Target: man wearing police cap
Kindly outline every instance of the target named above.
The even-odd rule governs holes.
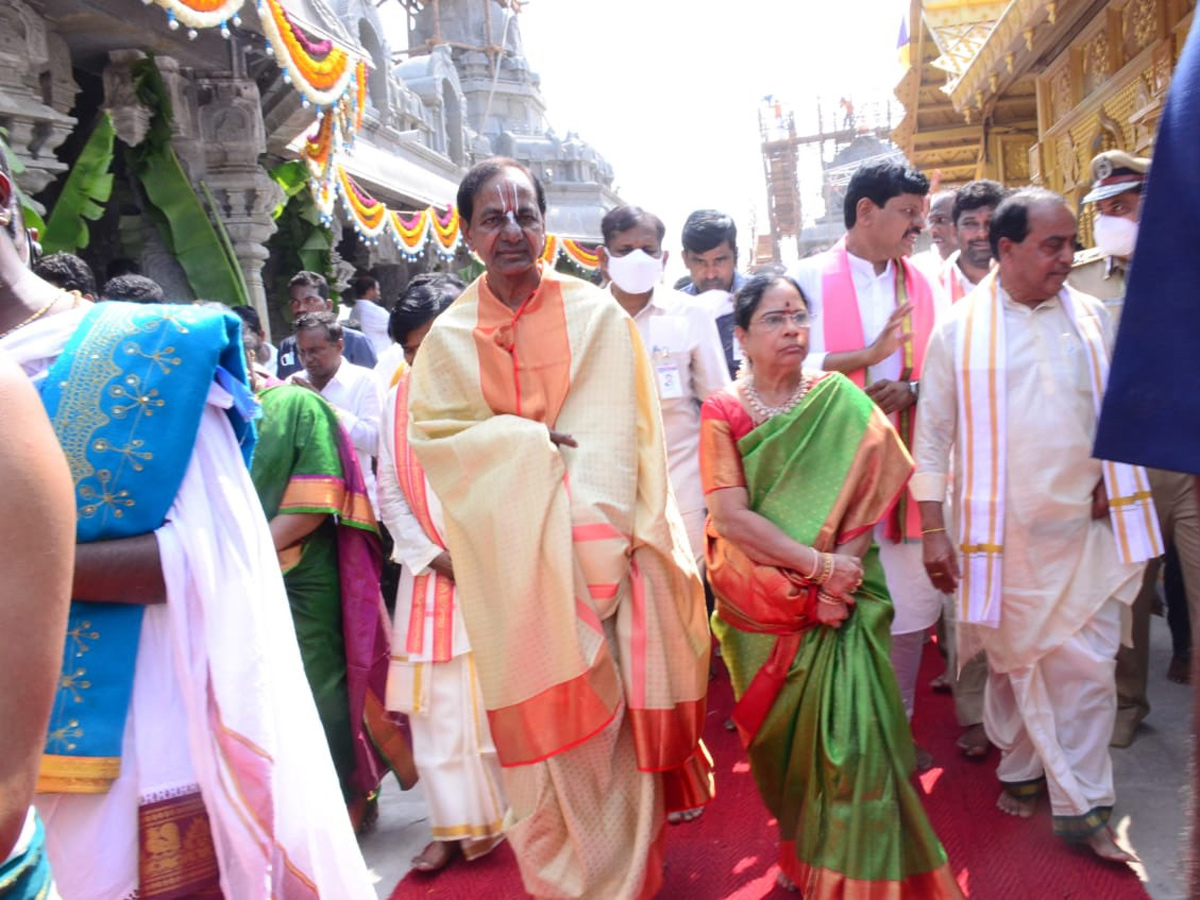
[[[1093,229],[1096,247],[1077,252],[1069,283],[1075,288],[1102,300],[1114,318],[1118,318],[1125,293],[1126,273],[1136,240],[1142,190],[1150,165],[1150,159],[1133,156],[1123,150],[1109,150],[1098,155],[1091,161],[1092,189],[1083,199],[1084,204],[1095,204],[1096,212]]]
[[[1096,156],[1091,163],[1093,186],[1082,202],[1096,205],[1093,230],[1097,247],[1078,253],[1068,282],[1075,288],[1101,298],[1117,322],[1124,302],[1126,275],[1132,261],[1138,230],[1142,191],[1151,160],[1133,156],[1121,150],[1110,150]],[[1117,657],[1118,710],[1112,740],[1113,746],[1124,747],[1133,741],[1135,730],[1150,710],[1146,692],[1149,657],[1149,631],[1151,611],[1155,601],[1160,560],[1149,562],[1141,590],[1132,607],[1132,647],[1122,646]],[[1182,568],[1189,612],[1193,618],[1200,615],[1200,514],[1189,476],[1161,470],[1147,469],[1164,540],[1175,545]]]

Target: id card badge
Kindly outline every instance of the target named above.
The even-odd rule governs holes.
[[[673,360],[665,359],[656,362],[655,368],[660,399],[676,399],[684,396],[681,374],[679,367]]]

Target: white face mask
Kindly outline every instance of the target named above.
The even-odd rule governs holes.
[[[1138,223],[1127,218],[1100,214],[1096,217],[1094,225],[1094,235],[1097,247],[1106,255],[1126,258],[1133,255],[1138,233]]]
[[[608,255],[607,270],[612,282],[624,292],[635,295],[649,293],[661,279],[663,270],[663,260],[661,256],[655,258],[639,248],[619,257]]]

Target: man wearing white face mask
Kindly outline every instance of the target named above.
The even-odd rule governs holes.
[[[661,248],[666,228],[658,217],[636,206],[622,206],[609,211],[602,221],[601,265],[615,299],[633,317],[652,364],[661,407],[668,453],[669,478],[687,529],[691,549],[699,564],[703,561],[705,506],[699,471],[700,405],[708,395],[724,387],[728,381],[728,369],[715,321],[689,297],[660,283],[668,254]]]
[[[1070,285],[1103,301],[1114,321],[1118,321],[1125,294],[1126,276],[1136,242],[1142,190],[1150,164],[1150,159],[1135,157],[1121,150],[1109,150],[1098,155],[1091,161],[1092,189],[1083,199],[1084,204],[1096,204],[1093,231],[1096,247],[1077,252],[1069,280]]]
[[[1135,157],[1123,151],[1113,150],[1096,155],[1091,164],[1093,183],[1091,192],[1084,197],[1084,202],[1095,204],[1094,234],[1097,247],[1078,254],[1069,280],[1072,286],[1102,299],[1115,321],[1119,323],[1128,270],[1132,263],[1141,208],[1141,196],[1151,160]],[[1137,727],[1150,711],[1147,690],[1151,612],[1157,598],[1160,560],[1152,560],[1147,567],[1141,591],[1132,605],[1132,646],[1122,646],[1118,654],[1116,672],[1118,708],[1111,745],[1124,748],[1133,741]],[[1200,513],[1189,475],[1148,468],[1148,475],[1164,541],[1174,545],[1179,557],[1188,609],[1194,621],[1200,614]],[[1168,602],[1183,603],[1185,599],[1168,596]]]

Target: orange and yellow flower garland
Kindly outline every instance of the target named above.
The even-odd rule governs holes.
[[[314,39],[290,17],[279,0],[259,0],[258,8],[264,32],[269,48],[280,61],[285,73],[285,78],[295,85],[305,101],[320,106],[333,106],[343,97],[363,60],[355,60],[346,49],[327,39]]]
[[[365,240],[377,245],[380,236],[386,232],[409,259],[416,260],[431,242],[437,254],[447,259],[453,258],[462,243],[461,218],[456,207],[450,206],[443,212],[432,206],[416,212],[403,212],[390,209],[367,193],[338,162],[333,165],[335,177],[313,182],[314,192],[327,192],[334,183],[355,228]],[[541,259],[552,264],[559,256],[565,256],[582,269],[591,273],[599,268],[598,253],[575,240],[548,234]],[[315,194],[319,208],[333,204],[326,193]],[[327,221],[331,221],[331,215],[323,214]]]
[[[188,37],[194,39],[197,35],[196,29],[216,27],[220,26],[222,35],[228,38],[230,34],[229,24],[236,26],[241,24],[238,13],[246,0],[153,0],[167,11],[168,26],[173,30],[177,30],[181,24],[188,27]]]

